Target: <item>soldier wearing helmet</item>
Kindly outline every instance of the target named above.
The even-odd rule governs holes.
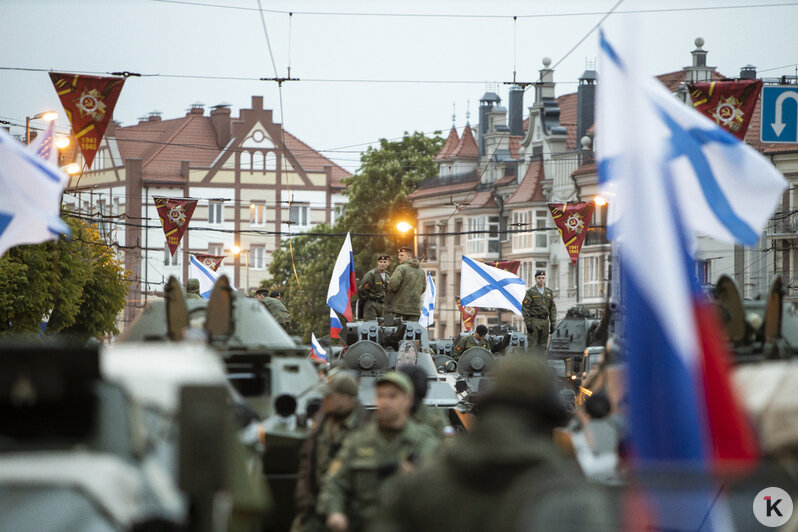
[[[198,279],[194,278],[188,278],[186,286],[186,299],[197,299],[201,300],[203,299],[200,293],[200,284]]]

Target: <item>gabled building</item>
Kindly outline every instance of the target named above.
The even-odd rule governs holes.
[[[215,105],[207,115],[202,104],[193,104],[184,117],[164,120],[158,112],[141,119],[138,124],[126,127],[110,124],[90,171],[71,179],[63,201],[72,210],[94,218],[110,243],[116,243],[126,268],[133,273],[124,320],[131,320],[147,300],[162,291],[163,284],[173,275],[183,282],[189,276],[189,253],[204,253],[227,256],[220,270],[240,289],[254,288],[267,277],[272,254],[286,235],[305,231],[320,223],[331,223],[344,204],[342,179],[351,175],[274,122],[272,110],[263,108],[263,97],[253,96],[251,109],[240,109],[239,117],[233,117],[228,104]],[[199,199],[189,226],[175,254],[170,255],[152,196]],[[237,256],[232,252],[234,244],[242,250]]]

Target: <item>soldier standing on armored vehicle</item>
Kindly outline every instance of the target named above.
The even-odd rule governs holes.
[[[426,276],[424,271],[420,266],[418,259],[414,258],[412,248],[403,247],[399,249],[398,257],[400,263],[391,276],[387,291],[387,309],[393,316],[401,318],[407,321],[418,321],[421,314],[422,296],[426,289]]]
[[[403,373],[393,371],[379,377],[376,382],[377,409],[373,420],[346,438],[341,450],[331,464],[324,480],[318,506],[319,511],[327,516],[326,521],[327,528],[335,532],[361,532],[379,512],[379,501],[388,486],[398,475],[412,471],[417,463],[422,462],[436,452],[440,443],[438,435],[430,428],[413,421],[410,416],[413,399],[413,386],[409,378]]]
[[[287,309],[280,299],[281,294],[276,291],[269,292],[267,289],[260,289],[255,292],[257,298],[286,332],[288,332],[288,328],[290,324],[290,315]]]
[[[527,329],[530,347],[536,345],[544,348],[547,346],[549,334],[554,332],[556,320],[556,306],[552,290],[545,286],[546,273],[541,270],[536,272],[535,277],[536,284],[527,290],[522,306],[522,313]]]
[[[486,326],[481,324],[477,326],[473,334],[474,335],[463,335],[459,338],[452,354],[452,358],[457,361],[466,350],[475,347],[481,347],[490,351],[491,347],[486,337],[488,330]]]
[[[314,429],[300,450],[299,469],[296,491],[296,503],[298,514],[292,526],[292,532],[325,531],[325,517],[315,509],[323,477],[341,447],[343,439],[365,422],[365,411],[358,401],[358,382],[354,376],[344,371],[338,371],[323,387],[322,391],[324,395],[320,416]]]
[[[379,317],[383,317],[386,291],[390,278],[387,269],[390,264],[390,257],[386,254],[378,255],[377,267],[366,273],[361,282],[358,288],[358,297],[364,304],[363,319],[367,320],[373,320]]]
[[[186,299],[203,299],[199,291],[200,289],[200,284],[198,279],[194,278],[189,278],[187,282],[186,289]]]

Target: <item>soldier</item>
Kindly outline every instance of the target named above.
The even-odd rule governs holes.
[[[412,476],[400,478],[385,499],[383,509],[370,530],[385,532],[422,532],[444,530],[463,532],[483,532],[515,530],[613,530],[611,506],[599,489],[586,484],[572,460],[566,460],[553,442],[553,427],[562,426],[568,419],[564,406],[559,399],[555,383],[544,363],[535,357],[509,355],[498,363],[492,387],[480,398],[474,427],[446,448],[438,459],[423,466]],[[450,507],[456,500],[456,511],[441,511]],[[528,522],[535,526],[523,528]]]
[[[257,298],[287,333],[290,323],[290,315],[287,309],[280,299],[280,293],[276,291],[269,292],[268,290],[263,289],[259,289],[255,292]]]
[[[413,404],[411,408],[411,417],[417,422],[423,425],[427,425],[434,430],[441,436],[448,436],[452,434],[453,428],[444,414],[441,410],[432,408],[424,404],[424,400],[428,390],[428,378],[426,372],[417,366],[410,364],[404,364],[398,368],[399,371],[406,374],[412,382],[414,393]]]
[[[439,439],[432,429],[417,423],[409,418],[413,400],[413,385],[405,374],[393,371],[380,376],[376,382],[376,411],[374,419],[346,439],[341,450],[331,464],[323,483],[318,509],[327,516],[325,525],[335,532],[360,532],[378,512],[378,502],[388,483],[401,474],[412,471],[417,463],[425,460],[438,449]]]
[[[398,257],[400,263],[391,276],[387,291],[388,312],[407,321],[418,321],[421,313],[422,296],[426,288],[426,275],[417,258],[413,258],[413,249],[402,246],[399,250]]]
[[[545,286],[546,273],[540,269],[535,275],[536,284],[527,290],[522,306],[522,313],[529,337],[529,344],[532,346],[536,345],[545,348],[547,347],[549,334],[554,333],[556,318],[556,307],[552,290]]]
[[[488,341],[485,337],[488,332],[487,326],[481,324],[477,326],[473,334],[474,335],[462,335],[455,346],[452,356],[455,360],[459,360],[460,356],[468,349],[472,347],[481,347],[490,351],[491,347]]]
[[[386,254],[378,255],[377,267],[371,270],[365,274],[358,288],[358,297],[364,304],[363,317],[366,320],[372,320],[383,316],[386,288],[390,279],[387,269],[390,263],[390,257]]]
[[[321,410],[314,428],[300,450],[298,478],[295,497],[298,514],[292,527],[292,532],[325,531],[324,516],[315,510],[323,476],[327,472],[329,465],[340,449],[344,438],[362,425],[365,419],[365,411],[358,401],[358,382],[352,374],[344,371],[337,371],[322,388],[324,396]]]
[[[187,280],[186,291],[186,299],[196,299],[203,300],[203,299],[199,292],[200,288],[200,284],[198,279],[194,278],[190,278]]]

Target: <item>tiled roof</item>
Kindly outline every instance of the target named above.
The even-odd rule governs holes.
[[[466,158],[477,159],[479,154],[478,146],[473,134],[471,127],[467,125],[457,145],[448,156],[450,158]]]
[[[545,201],[540,183],[544,177],[543,164],[541,160],[531,161],[521,182],[511,197],[508,199],[507,204],[524,203],[534,201]]]
[[[752,114],[748,129],[745,136],[745,141],[755,149],[763,153],[770,154],[779,153],[794,152],[798,151],[798,148],[793,144],[765,144],[760,141],[761,133],[761,96]]]
[[[446,141],[440,152],[436,155],[435,160],[437,162],[448,159],[449,153],[455,149],[459,142],[459,137],[455,128],[456,127],[451,127],[450,131]]]
[[[470,210],[495,207],[495,208],[499,208],[495,201],[492,191],[488,190],[486,191],[477,192],[474,196],[468,203],[468,206],[464,209]]]
[[[209,168],[222,150],[217,146],[216,135],[210,117],[199,113],[190,113],[178,119],[145,121],[132,126],[115,128],[114,135],[117,139],[122,159],[141,158],[143,175],[148,180],[164,180],[175,181],[186,180],[181,174],[181,161],[189,161],[192,168]],[[284,130],[286,147],[305,171],[322,171],[325,165],[332,166],[332,185],[341,187],[341,180],[351,174],[288,132]]]

